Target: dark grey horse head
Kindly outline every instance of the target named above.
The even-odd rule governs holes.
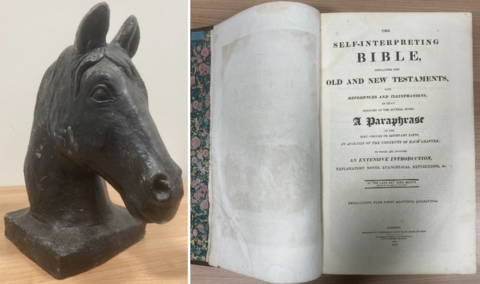
[[[67,194],[68,184],[73,180],[87,179],[96,176],[90,183],[94,186],[99,182],[98,175],[106,180],[118,191],[131,215],[143,222],[166,223],[174,217],[183,194],[181,170],[169,155],[149,112],[147,90],[131,59],[135,54],[139,45],[140,31],[136,18],[130,15],[110,44],[105,41],[109,26],[109,6],[105,3],[100,3],[93,7],[82,20],[77,31],[74,45],[67,48],[45,73],[38,95],[33,130],[25,166],[26,179],[32,214],[40,219],[51,218],[44,212],[54,210],[43,206],[45,198],[60,198],[64,204],[74,198]],[[76,218],[64,213],[70,210],[66,207],[60,213],[67,222]],[[54,175],[55,169],[48,173],[43,169],[52,165],[61,169]],[[44,191],[54,187],[59,188],[49,195]],[[72,192],[81,190],[79,186],[71,186]],[[42,177],[47,183],[39,182]],[[82,196],[82,192],[72,193]],[[66,186],[60,188],[62,181]]]

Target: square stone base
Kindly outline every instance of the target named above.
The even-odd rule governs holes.
[[[7,213],[4,218],[5,222],[5,236],[24,254],[52,276],[58,279],[66,278],[87,271],[104,263],[129,247],[138,242],[144,237],[146,224],[139,222],[130,215],[126,209],[114,204],[112,217],[108,224],[90,227],[63,227],[42,223],[29,214],[29,208]]]

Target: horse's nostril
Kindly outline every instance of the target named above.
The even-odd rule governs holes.
[[[169,185],[167,181],[168,178],[164,175],[162,174],[158,174],[154,177],[153,188],[153,194],[156,200],[161,201],[165,201],[169,199],[171,195],[171,190]]]

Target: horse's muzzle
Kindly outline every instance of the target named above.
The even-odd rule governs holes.
[[[173,187],[175,187],[175,184],[172,186],[169,181],[167,176],[165,174],[159,173],[154,176],[153,181],[152,192],[153,196],[157,201],[162,202],[169,200],[172,194]]]
[[[170,175],[162,173],[156,173],[151,179],[149,183],[148,190],[151,197],[150,201],[145,200],[142,202],[133,202],[134,208],[132,208],[126,204],[133,216],[141,221],[148,223],[157,223],[161,224],[170,221],[175,216],[184,193],[183,184],[180,174]]]

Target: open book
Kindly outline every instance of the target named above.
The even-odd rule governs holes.
[[[321,273],[342,274],[435,274],[456,273],[467,274],[476,272],[475,230],[475,173],[472,63],[472,18],[470,13],[352,13],[324,14],[304,4],[285,2],[274,2],[249,8],[215,27],[211,32],[210,133],[209,228],[207,261],[211,265],[275,283],[305,282],[319,277]]]

